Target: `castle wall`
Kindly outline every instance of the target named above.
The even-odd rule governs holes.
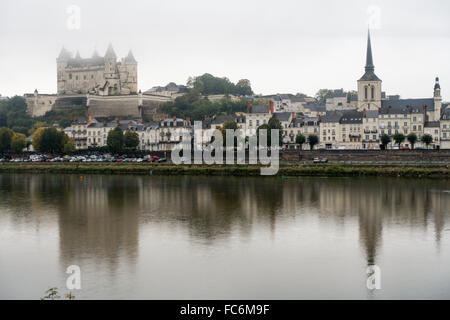
[[[42,95],[26,94],[24,97],[26,101],[27,105],[27,112],[33,117],[43,116],[46,112],[51,111],[53,107],[57,98],[57,95]]]

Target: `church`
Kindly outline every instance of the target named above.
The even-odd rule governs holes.
[[[442,99],[440,91],[439,78],[435,79],[434,93],[432,98],[416,99],[401,99],[397,96],[392,96],[388,98],[382,90],[382,81],[375,73],[375,68],[373,60],[370,32],[368,33],[367,46],[365,72],[363,76],[357,81],[358,93],[358,111],[371,110],[378,110],[382,114],[395,114],[408,112],[413,113],[415,112],[424,113],[424,122],[429,121],[439,121],[441,116],[442,103]]]

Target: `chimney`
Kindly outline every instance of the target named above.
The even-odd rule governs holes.
[[[103,124],[106,128],[107,124],[107,122],[108,121],[104,120]]]
[[[424,104],[423,107],[424,111],[426,111],[427,107],[428,106]]]
[[[292,118],[293,120],[296,116],[295,112],[292,112]]]
[[[191,121],[190,118],[190,117],[186,117],[186,120],[189,125]]]
[[[272,101],[270,101],[269,104],[270,113],[273,114],[274,112],[274,102]]]
[[[247,113],[250,113],[251,107],[252,105],[250,101],[248,101],[247,104]]]
[[[381,111],[381,107],[379,107],[378,110],[379,114]]]
[[[176,121],[177,118],[175,117],[177,116],[173,116],[173,121]]]
[[[117,126],[121,125],[120,124],[120,120],[118,118],[116,121]]]
[[[92,117],[89,113],[88,118],[88,125],[92,124]]]
[[[363,117],[366,118],[366,110],[364,107],[363,112]]]
[[[320,123],[321,119],[321,115],[318,115],[318,120]]]
[[[412,113],[413,109],[413,107],[411,106],[409,106],[409,112]]]

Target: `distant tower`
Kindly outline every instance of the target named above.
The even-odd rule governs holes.
[[[117,94],[120,90],[120,86],[119,75],[117,68],[117,57],[111,44],[110,43],[104,56],[105,64],[105,80],[108,82],[107,86],[108,94],[109,95]]]
[[[130,50],[127,56],[125,57],[124,62],[126,69],[127,75],[127,79],[126,81],[128,86],[130,90],[130,93],[135,94],[137,93],[137,63],[131,50]]]
[[[377,109],[381,107],[382,87],[382,81],[375,75],[374,70],[375,68],[373,62],[371,43],[370,34],[370,30],[368,33],[365,73],[358,81],[358,106],[359,110],[373,110]]]
[[[434,112],[433,121],[438,121],[440,120],[442,104],[441,90],[439,81],[439,77],[436,77],[435,81],[434,92],[434,96],[433,94],[434,100]]]
[[[71,59],[71,55],[69,51],[68,51],[63,47],[59,55],[56,60],[57,62],[57,93],[60,94],[64,94],[65,88],[65,70],[67,66],[69,59]]]

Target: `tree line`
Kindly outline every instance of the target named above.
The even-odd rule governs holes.
[[[80,117],[85,115],[85,108],[80,106],[74,106],[73,108],[69,108],[65,110],[52,110],[48,112],[43,116],[37,117],[31,117],[27,112],[27,107],[26,100],[20,96],[14,96],[12,98],[0,101],[0,127],[6,127],[14,131],[14,132],[23,134],[27,136],[32,135],[38,128],[52,126],[56,123],[62,128],[69,127],[75,117]]]
[[[232,83],[228,78],[224,77],[222,78],[216,77],[208,73],[195,77],[190,77],[187,82],[188,87],[192,88],[196,90],[203,95],[222,94],[238,95],[242,96],[251,95],[253,94],[250,81],[247,79],[243,79],[239,80],[236,84]]]

